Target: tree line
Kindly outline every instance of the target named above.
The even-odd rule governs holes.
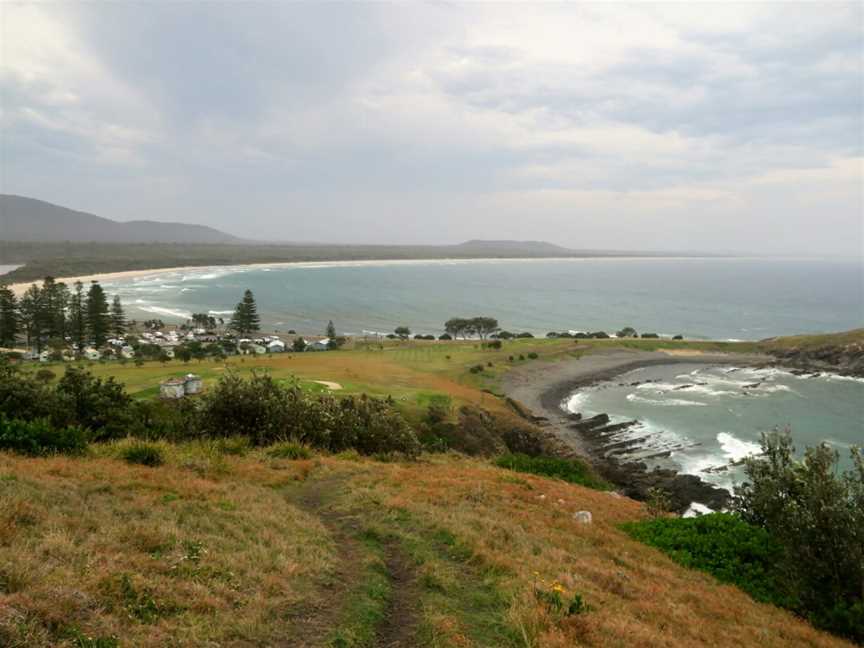
[[[64,348],[68,339],[79,351],[89,344],[99,347],[104,345],[110,336],[123,336],[128,325],[120,298],[116,294],[110,304],[104,290],[98,282],[92,282],[87,290],[82,282],[76,282],[72,289],[51,277],[46,277],[41,286],[33,283],[19,299],[8,286],[0,286],[0,347],[13,347],[20,336],[24,336],[28,346],[40,352],[46,348]]]

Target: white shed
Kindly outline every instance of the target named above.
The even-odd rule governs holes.
[[[202,390],[203,384],[200,376],[191,373],[186,375],[184,382],[184,390],[187,395],[200,393]]]
[[[167,399],[179,399],[184,397],[186,392],[185,388],[186,382],[184,379],[174,378],[165,381],[160,384],[160,397]]]

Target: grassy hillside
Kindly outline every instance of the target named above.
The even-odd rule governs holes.
[[[83,457],[26,458],[0,452],[0,646],[272,646],[509,646],[520,647],[700,645],[838,646],[847,644],[706,574],[682,568],[657,550],[631,539],[619,525],[646,518],[644,505],[609,492],[528,473],[544,462],[491,461],[450,454],[422,455],[418,461],[379,461],[350,452],[331,456],[291,445],[251,448],[245,439],[230,438],[174,444],[157,442],[165,463],[152,467],[127,463],[131,439],[92,445]],[[505,418],[518,416],[496,392],[499,379],[509,368],[529,363],[551,363],[607,348],[668,349],[686,352],[757,351],[760,345],[685,341],[533,339],[506,342],[503,349],[488,349],[475,342],[412,342],[363,345],[339,352],[290,354],[188,363],[91,364],[93,374],[116,377],[135,398],[151,398],[161,379],[193,371],[203,376],[206,389],[228,370],[244,375],[260,369],[283,381],[298,378],[306,391],[331,390],[315,380],[339,384],[338,393],[392,395],[409,422],[421,422],[431,402],[478,406]],[[585,525],[573,517],[577,511],[591,511],[593,522]],[[63,367],[48,365],[59,377]]]
[[[168,461],[157,468],[128,465],[119,458],[126,441],[96,448],[88,458],[27,459],[0,453],[0,644],[6,646],[162,646],[166,645],[417,646],[691,646],[695,645],[840,646],[843,642],[818,632],[779,609],[753,602],[747,595],[704,574],[679,567],[657,551],[628,538],[617,525],[644,517],[641,505],[610,493],[502,469],[451,455],[408,463],[382,463],[349,456],[278,459],[263,449],[248,451],[241,445],[206,443],[164,447]],[[593,524],[581,524],[572,518],[576,510],[592,511]]]

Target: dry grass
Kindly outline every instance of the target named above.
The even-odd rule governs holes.
[[[288,611],[308,596],[317,574],[328,569],[334,550],[318,520],[294,508],[271,486],[283,483],[298,469],[226,457],[222,471],[206,471],[207,455],[190,465],[189,457],[172,457],[171,465],[155,469],[136,467],[109,458],[29,460],[0,454],[0,645],[40,646],[61,645],[77,631],[93,637],[117,637],[124,646],[268,644],[289,633]]]
[[[216,442],[163,447],[167,463],[157,468],[133,467],[120,460],[123,442],[97,448],[89,459],[29,459],[0,454],[0,646],[69,646],[75,629],[89,636],[117,636],[124,646],[289,645],[313,619],[297,616],[347,603],[327,597],[326,579],[332,576],[341,551],[314,510],[303,511],[289,502],[319,480],[333,506],[352,512],[359,526],[400,545],[416,564],[421,632],[416,645],[557,647],[574,646],[846,646],[782,610],[752,601],[747,595],[704,574],[682,568],[659,552],[627,537],[617,525],[644,516],[642,504],[615,495],[530,475],[517,474],[455,455],[430,457],[415,463],[383,463],[346,456],[294,461],[270,458],[264,449],[229,455]],[[571,617],[545,608],[535,597],[534,587],[546,589],[559,582],[567,597],[580,593],[591,610]],[[594,522],[585,526],[572,519],[576,510],[592,511]]]
[[[446,529],[473,552],[471,561],[500,576],[499,586],[511,601],[507,615],[523,646],[549,647],[590,646],[840,646],[846,643],[820,632],[778,608],[757,603],[736,588],[719,584],[710,576],[678,566],[656,550],[629,539],[616,525],[645,515],[641,503],[562,482],[526,475],[514,478],[512,474],[475,461],[449,458],[417,465],[370,465],[370,470],[354,475],[349,491],[357,506],[372,500],[383,508],[406,512],[430,527]],[[549,587],[554,581],[564,585],[568,596],[579,592],[593,609],[587,613],[568,617],[545,609],[534,596],[534,587]],[[457,617],[427,618],[448,638],[439,645],[495,645],[465,640],[469,628],[461,627]],[[590,526],[577,523],[571,515],[578,510],[592,511],[594,521]]]

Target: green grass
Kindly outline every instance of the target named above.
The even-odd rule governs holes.
[[[361,648],[374,645],[378,634],[378,629],[385,617],[392,593],[391,583],[385,562],[384,549],[381,539],[374,531],[366,530],[360,538],[365,555],[362,572],[359,578],[360,587],[350,593],[347,599],[343,603],[342,618],[330,637],[329,645],[335,648]]]
[[[609,490],[612,486],[598,477],[587,463],[578,459],[565,459],[550,457],[532,457],[522,454],[506,454],[495,460],[495,464],[500,467],[520,472],[556,478],[567,482],[601,490]]]

